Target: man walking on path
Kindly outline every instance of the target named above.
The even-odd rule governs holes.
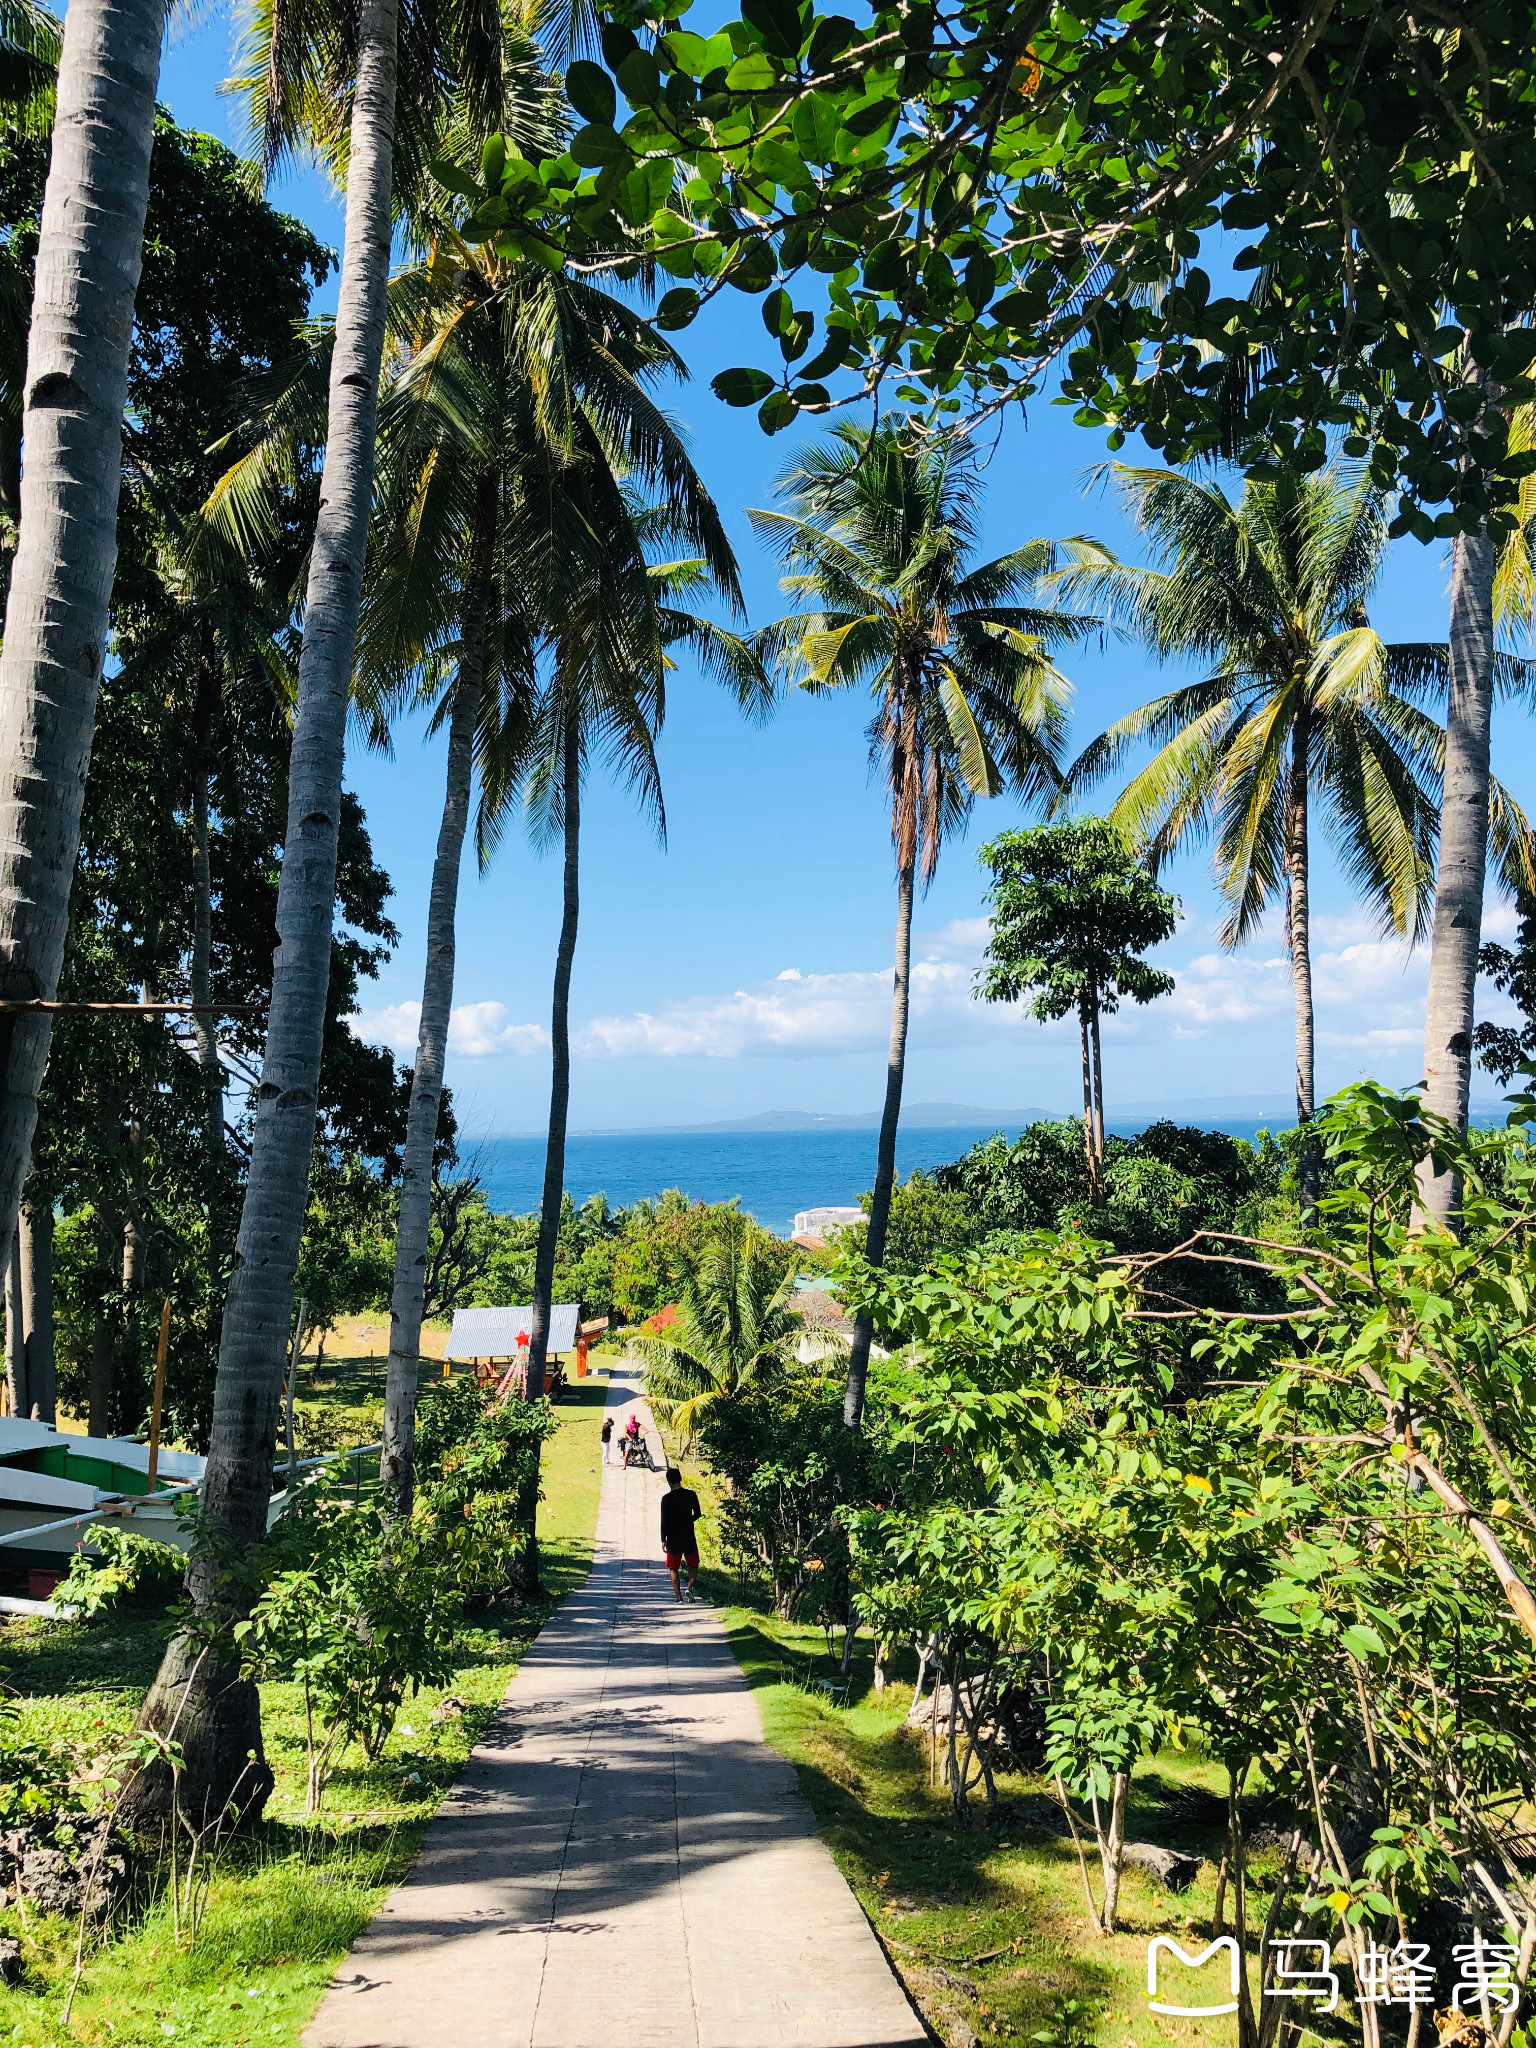
[[[661,1538],[676,1601],[683,1602],[684,1596],[680,1583],[680,1571],[685,1562],[688,1568],[687,1601],[694,1601],[699,1561],[695,1525],[703,1514],[697,1494],[683,1486],[681,1471],[670,1466],[666,1473],[668,1491],[662,1498],[660,1506]]]

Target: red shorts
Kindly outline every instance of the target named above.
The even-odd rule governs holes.
[[[699,1554],[696,1548],[683,1552],[666,1551],[667,1569],[672,1572],[679,1571],[685,1563],[690,1570],[696,1570],[699,1563]]]

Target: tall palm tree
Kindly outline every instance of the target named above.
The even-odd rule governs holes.
[[[388,520],[360,643],[363,669],[384,682],[403,667],[455,665],[438,709],[449,725],[448,787],[433,876],[421,1021],[408,1124],[393,1289],[383,1460],[398,1512],[408,1507],[432,1164],[453,985],[456,891],[476,750],[482,757],[481,851],[488,857],[514,795],[537,784],[547,821],[569,822],[572,860],[579,830],[579,797],[548,775],[557,692],[534,715],[530,641],[542,631],[559,663],[578,674],[582,646],[593,652],[590,676],[618,676],[617,705],[586,707],[599,726],[629,714],[637,680],[654,666],[657,645],[692,636],[710,664],[727,667],[750,692],[755,670],[741,643],[669,603],[686,579],[721,582],[734,595],[734,570],[707,501],[697,498],[671,447],[658,470],[670,509],[638,506],[626,493],[604,501],[620,530],[593,555],[598,528],[587,518],[559,537],[566,558],[558,565],[529,524],[569,511],[570,473],[583,477],[574,423],[600,421],[607,460],[647,464],[660,421],[646,386],[660,373],[681,371],[677,357],[626,306],[582,281],[443,236],[419,277],[414,309],[423,338],[404,364],[381,419],[381,476]],[[677,525],[712,551],[708,559],[661,566],[647,564],[642,548]],[[648,710],[622,743],[648,792],[656,791]],[[579,563],[597,576],[598,632],[571,601]],[[633,647],[602,639],[613,628],[639,636]],[[575,905],[561,958],[567,987]],[[563,1108],[555,1181],[563,1187]]]
[[[425,0],[362,0],[340,8],[325,0],[253,0],[241,80],[267,172],[299,146],[327,161],[346,188],[345,230],[329,379],[320,503],[309,564],[294,708],[288,807],[276,916],[278,943],[246,1188],[223,1324],[201,1512],[207,1539],[192,1555],[187,1590],[204,1620],[228,1611],[226,1557],[246,1551],[265,1537],[271,1451],[286,1366],[295,1274],[307,1205],[332,935],[345,736],[374,480],[374,450],[395,205],[409,204],[431,131],[444,125],[456,103],[495,121],[510,80],[501,17],[491,6],[439,11]],[[259,1700],[226,1654],[214,1657],[184,1632],[172,1639],[140,1716],[145,1725],[176,1725],[186,1758],[178,1793],[184,1807],[214,1815],[229,1801],[259,1810],[272,1780],[261,1751]],[[132,1802],[141,1821],[166,1810],[172,1789],[168,1772],[146,1772]],[[396,122],[409,145],[395,161]]]
[[[0,16],[0,92],[13,125],[32,125],[57,47],[53,140],[31,300],[19,424],[5,438],[28,455],[19,483],[20,530],[10,575],[0,667],[0,804],[8,823],[0,851],[0,996],[9,1002],[52,1001],[57,995],[115,566],[122,430],[134,302],[140,272],[165,0],[77,0],[58,47],[46,16],[11,2]],[[6,1017],[0,1029],[0,1245],[12,1242],[51,1032],[47,1012]]]
[[[765,1254],[760,1232],[750,1218],[737,1214],[723,1219],[702,1249],[685,1264],[679,1285],[676,1315],[664,1334],[639,1340],[648,1397],[660,1420],[677,1431],[684,1451],[716,1410],[747,1388],[786,1367],[803,1332],[802,1320],[789,1305],[794,1279]]]
[[[1157,659],[1197,659],[1209,672],[1119,720],[1085,750],[1070,773],[1075,787],[1102,779],[1149,739],[1159,750],[1124,787],[1109,813],[1158,865],[1188,841],[1215,834],[1215,877],[1228,903],[1221,941],[1232,948],[1251,935],[1267,909],[1283,898],[1295,1003],[1295,1091],[1298,1122],[1305,1126],[1316,1109],[1310,918],[1312,811],[1318,805],[1349,876],[1388,928],[1414,941],[1424,937],[1432,913],[1444,735],[1421,701],[1444,690],[1448,664],[1444,645],[1384,642],[1367,621],[1366,604],[1381,568],[1387,537],[1387,511],[1362,470],[1340,465],[1248,485],[1234,504],[1217,484],[1162,470],[1116,467],[1121,492],[1162,566],[1134,568],[1091,541],[1070,544],[1074,565],[1057,572],[1056,585],[1100,607],[1134,631]],[[1523,819],[1499,791],[1495,838],[1510,858],[1521,858]],[[1300,1195],[1305,1213],[1316,1202],[1318,1157],[1309,1145],[1302,1152]]]
[[[570,1085],[570,987],[579,924],[581,795],[588,767],[601,758],[630,785],[664,838],[665,816],[654,744],[665,714],[669,646],[686,645],[700,667],[724,683],[749,715],[765,715],[773,693],[756,654],[739,637],[687,610],[677,601],[685,593],[708,586],[739,611],[738,571],[719,516],[670,422],[651,404],[620,433],[612,414],[584,405],[571,413],[571,458],[548,462],[527,484],[513,539],[533,613],[542,623],[548,669],[534,741],[518,778],[537,831],[563,846],[562,913],[551,1005],[551,1099],[525,1390],[530,1400],[543,1394],[563,1186]],[[537,1584],[538,1554],[533,1525],[537,1487],[530,1487],[527,1582]],[[699,550],[692,558],[654,562],[649,553],[682,540]],[[505,812],[509,790],[487,786],[487,815],[491,825]],[[653,358],[650,374],[683,372],[671,351]]]
[[[1497,828],[1498,794],[1490,776],[1492,710],[1500,676],[1494,633],[1505,621],[1531,625],[1531,534],[1536,505],[1530,477],[1520,483],[1517,530],[1499,547],[1484,525],[1452,540],[1448,644],[1448,690],[1441,844],[1426,1000],[1424,1075],[1426,1106],[1464,1132],[1467,1123],[1472,1065],[1475,990],[1490,836]],[[1454,1170],[1439,1172],[1431,1156],[1418,1168],[1421,1218],[1445,1228],[1453,1224],[1460,1205],[1460,1181]],[[1479,400],[1468,430],[1481,430],[1484,408],[1497,400],[1485,372],[1464,363],[1465,380]],[[1511,419],[1510,453],[1528,453],[1534,442],[1532,407],[1524,406]]]
[[[805,600],[805,607],[760,632],[758,643],[789,679],[818,694],[864,683],[875,705],[868,731],[870,757],[889,790],[898,889],[894,986],[885,1096],[865,1251],[872,1265],[882,1262],[892,1194],[908,1025],[911,920],[917,879],[930,883],[944,838],[967,817],[977,796],[995,796],[1009,783],[1027,801],[1044,803],[1056,794],[1070,687],[1051,662],[1050,649],[1080,636],[1094,622],[1018,601],[1043,559],[1037,542],[973,569],[981,484],[974,466],[951,448],[922,441],[897,421],[870,428],[848,424],[795,458],[776,488],[791,510],[749,512],[755,529],[789,570],[781,587]],[[868,1316],[859,1317],[850,1351],[844,1417],[849,1429],[861,1423],[872,1329]]]

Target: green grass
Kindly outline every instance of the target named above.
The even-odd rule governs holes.
[[[303,1817],[304,1761],[299,1689],[286,1683],[263,1687],[263,1726],[277,1785],[262,1825],[223,1850],[198,1941],[189,1949],[174,1940],[169,1902],[155,1880],[129,1903],[107,1941],[90,1954],[67,2034],[61,2024],[63,1997],[72,1969],[74,1927],[0,1910],[0,1931],[22,1935],[26,1973],[22,1986],[0,1992],[0,2042],[43,2048],[68,2040],[105,2048],[290,2048],[337,1963],[412,1860],[422,1831],[491,1717],[548,1605],[500,1628],[465,1630],[452,1679],[409,1699],[378,1765],[350,1753],[327,1788],[325,1809],[315,1821]],[[20,1694],[23,1726],[38,1739],[69,1743],[84,1767],[113,1734],[128,1729],[158,1663],[164,1623],[152,1610],[135,1607],[94,1623],[14,1622],[0,1634],[0,1675]],[[600,1426],[607,1381],[588,1380],[558,1410],[563,1425],[544,1455],[541,1530],[544,1576],[551,1604],[580,1583],[591,1563],[600,1479]]]
[[[1200,1875],[1188,1892],[1175,1895],[1134,1866],[1124,1871],[1118,1934],[1109,1938],[1090,1926],[1072,1840],[1028,1821],[1044,1812],[1047,1787],[1021,1774],[999,1778],[1006,1823],[994,1834],[978,1812],[968,1829],[955,1823],[946,1787],[930,1784],[927,1749],[903,1727],[916,1673],[915,1657],[899,1658],[884,1694],[873,1691],[873,1648],[866,1637],[857,1643],[849,1707],[839,1707],[783,1678],[810,1667],[829,1679],[839,1669],[841,1632],[832,1651],[820,1626],[788,1624],[741,1603],[742,1584],[721,1558],[717,1527],[722,1488],[712,1474],[685,1463],[685,1478],[702,1496],[700,1587],[718,1604],[733,1648],[758,1700],[766,1738],[793,1766],[821,1833],[895,1965],[939,2038],[970,2029],[985,2043],[1024,2043],[1051,2026],[1056,2001],[1075,1998],[1097,2015],[1100,2048],[1169,2048],[1169,2043],[1225,2043],[1230,2022],[1173,2019],[1147,2012],[1146,1944],[1158,1932],[1204,1948],[1211,1925],[1216,1874],[1225,1836],[1225,1771],[1199,1754],[1165,1752],[1137,1769],[1128,1804],[1128,1837],[1203,1856]],[[1267,1911],[1268,1893],[1256,1886],[1249,1907],[1250,1926]],[[1258,1884],[1276,1859],[1261,1852],[1254,1856]],[[1091,1837],[1085,1846],[1096,1891],[1101,1888]]]
[[[1230,2023],[1167,2018],[1147,2013],[1146,1944],[1158,1932],[1203,1947],[1209,1938],[1216,1870],[1208,1860],[1190,1891],[1174,1896],[1134,1866],[1124,1872],[1119,1933],[1111,1938],[1090,1929],[1073,1844],[1030,1820],[1044,1809],[1041,1783],[1015,1774],[998,1780],[1005,1822],[994,1834],[979,1817],[966,1829],[955,1824],[946,1788],[930,1786],[927,1750],[903,1726],[916,1671],[905,1660],[882,1695],[873,1691],[873,1651],[861,1641],[854,1661],[852,1705],[845,1710],[782,1680],[781,1670],[813,1660],[825,1676],[834,1670],[820,1628],[789,1625],[743,1607],[725,1607],[722,1613],[733,1649],[757,1697],[768,1741],[793,1764],[823,1837],[904,1979],[941,2039],[959,2022],[988,2042],[1023,2043],[1049,2025],[1057,1998],[1078,1999],[1096,2011],[1102,2048],[1167,2048],[1168,2043],[1226,2041]],[[1201,1756],[1163,1754],[1137,1769],[1129,1801],[1128,1838],[1220,1858],[1224,1773]],[[1267,1893],[1250,1900],[1250,1922],[1266,1910]]]

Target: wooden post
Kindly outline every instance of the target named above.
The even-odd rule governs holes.
[[[146,1493],[151,1496],[156,1491],[158,1480],[158,1466],[165,1373],[171,1305],[167,1296],[163,1303],[156,1355],[156,1365],[153,1389]]]

